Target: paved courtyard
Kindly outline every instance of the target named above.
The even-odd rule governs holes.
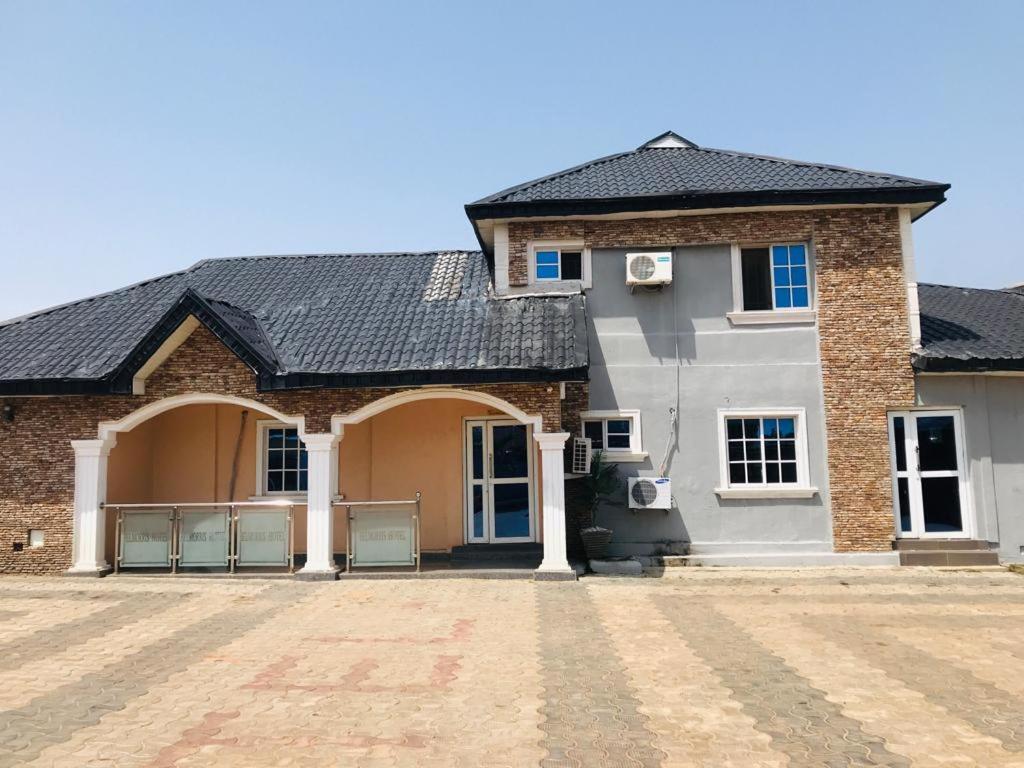
[[[558,766],[1024,766],[1024,577],[1009,573],[892,570],[722,571],[691,569],[663,579],[588,579],[578,583],[449,580],[306,583],[124,577],[101,580],[0,578],[0,766]]]

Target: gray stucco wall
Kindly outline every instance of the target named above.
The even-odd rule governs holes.
[[[921,405],[962,408],[971,497],[979,538],[998,543],[1001,559],[1023,562],[1024,534],[1024,377],[999,376],[919,375],[917,379],[918,400]]]
[[[587,292],[591,362],[590,406],[591,410],[640,409],[644,449],[650,456],[642,463],[620,463],[622,477],[655,475],[669,444],[668,472],[677,506],[667,513],[657,510],[630,511],[623,506],[602,508],[598,521],[616,531],[613,540],[617,553],[647,554],[676,550],[679,541],[691,541],[694,554],[832,552],[821,376],[816,327],[807,325],[733,326],[725,315],[733,309],[730,248],[723,246],[678,248],[674,252],[674,282],[660,291],[630,290],[625,284],[625,250],[595,249],[593,253],[593,288]],[[821,492],[811,499],[720,499],[713,491],[720,484],[718,408],[783,408],[805,408],[810,481]],[[669,430],[669,408],[679,408],[678,442]]]

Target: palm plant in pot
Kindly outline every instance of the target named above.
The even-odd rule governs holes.
[[[613,530],[596,525],[596,513],[601,503],[610,499],[623,486],[616,465],[603,462],[603,451],[595,451],[591,457],[590,473],[582,479],[582,501],[587,511],[587,525],[579,531],[588,560],[606,559]]]

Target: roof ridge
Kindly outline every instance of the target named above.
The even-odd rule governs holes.
[[[187,275],[190,269],[183,269],[90,296],[74,300],[4,320],[0,320],[0,330],[15,325],[65,309],[141,288],[168,279]]]
[[[430,249],[418,251],[347,252],[332,252],[281,254],[244,255],[236,256],[214,257],[202,259],[181,272],[186,273],[194,272],[208,265],[221,262],[236,261],[286,260],[296,259],[335,258],[376,257],[406,257],[436,255],[451,253],[476,254],[482,254],[481,249],[454,248],[456,249]]]
[[[938,182],[912,177],[882,172],[859,169],[851,167],[825,163],[797,160],[789,158],[717,148],[699,146],[693,147],[691,151],[705,152],[796,166],[838,171],[887,179],[913,182],[919,184],[947,186]],[[651,149],[673,149],[671,148],[647,148]]]

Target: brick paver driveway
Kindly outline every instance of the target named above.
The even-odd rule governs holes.
[[[883,571],[686,571],[671,579],[591,579],[575,584],[461,580],[344,582],[330,584],[123,577],[89,580],[0,578],[0,765],[76,766],[536,766],[1024,766],[1024,577],[1002,572]]]

